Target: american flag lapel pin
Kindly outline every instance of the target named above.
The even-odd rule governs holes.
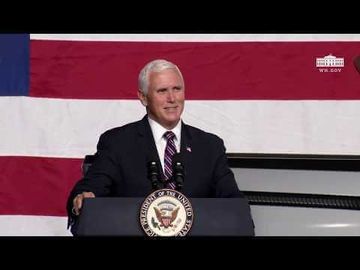
[[[187,146],[186,149],[189,153],[190,152],[192,151],[191,148],[191,147]]]

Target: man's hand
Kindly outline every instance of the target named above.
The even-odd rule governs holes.
[[[83,199],[86,198],[95,198],[95,194],[92,192],[81,192],[83,193],[79,194],[74,198],[73,203],[73,207],[72,211],[75,215],[79,215],[80,214],[80,210],[82,207]]]

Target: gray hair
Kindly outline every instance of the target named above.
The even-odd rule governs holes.
[[[156,59],[146,64],[140,72],[138,80],[138,86],[140,91],[141,91],[146,97],[148,92],[149,78],[150,73],[154,72],[158,72],[162,71],[166,69],[173,69],[177,71],[183,80],[183,78],[182,73],[181,73],[179,68],[174,64],[166,60],[162,59]]]

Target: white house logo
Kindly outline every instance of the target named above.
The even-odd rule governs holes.
[[[337,57],[331,54],[328,55],[322,58],[316,58],[316,67],[318,68],[319,72],[341,72],[341,68],[344,67],[344,58]]]
[[[193,221],[193,210],[191,204],[184,194],[171,189],[160,189],[150,194],[144,201],[140,210],[140,223],[145,233],[150,236],[185,236],[191,228]]]

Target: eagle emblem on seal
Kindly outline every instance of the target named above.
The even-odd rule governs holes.
[[[157,219],[160,223],[160,227],[168,228],[169,227],[173,227],[173,221],[175,221],[177,217],[179,209],[179,207],[176,208],[172,210],[173,209],[163,209],[161,210],[156,207],[154,207],[154,210],[156,214]]]

